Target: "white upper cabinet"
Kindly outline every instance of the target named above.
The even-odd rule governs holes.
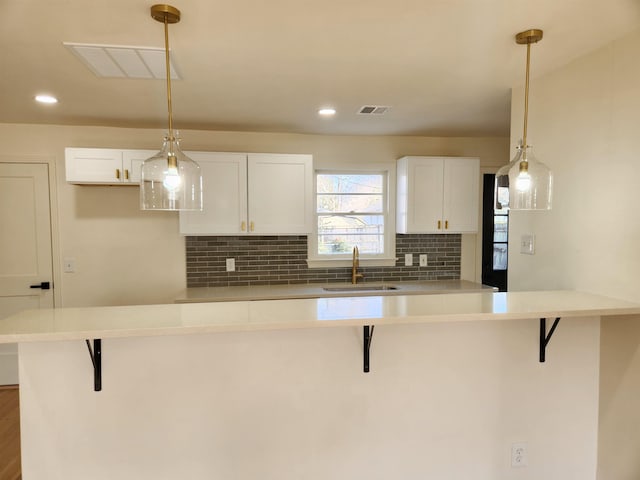
[[[203,181],[203,210],[199,212],[180,212],[180,233],[194,235],[242,234],[247,232],[247,166],[246,153],[227,153],[189,152],[186,154],[200,165]]]
[[[397,161],[397,217],[396,232],[401,233],[474,233],[478,231],[479,187],[479,159],[463,157],[403,157]]]
[[[312,221],[313,207],[313,178],[312,155],[280,154],[248,154],[248,211],[249,229],[251,233],[270,234],[305,234],[313,231]]]
[[[479,191],[480,181],[478,158],[447,158],[444,163],[443,182],[444,186],[443,195],[443,217],[445,224],[445,232],[475,233],[479,230],[478,220],[480,195]]]
[[[187,152],[189,156],[199,163],[202,169],[204,206],[202,212],[180,212],[180,233],[187,235],[230,235],[245,234],[268,235],[307,234],[313,230],[312,220],[313,184],[312,156],[291,154],[255,154]]]
[[[132,183],[139,184],[141,179],[141,171],[143,162],[159,153],[159,150],[122,150],[123,160],[123,168],[125,172],[125,179]]]
[[[109,184],[113,185],[126,184],[138,184],[140,180],[141,166],[143,161],[156,154],[157,150],[133,150],[90,148],[65,148],[65,166],[67,182],[82,184]]]

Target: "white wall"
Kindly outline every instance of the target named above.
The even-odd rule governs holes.
[[[599,319],[593,318],[565,320],[549,345],[546,364],[538,363],[538,320],[386,326],[376,327],[371,350],[371,373],[362,373],[362,330],[355,327],[103,340],[103,391],[93,392],[92,366],[83,341],[20,344],[23,475],[26,480],[156,480],[173,479],[298,480],[409,479],[538,480],[594,480],[597,436]],[[511,444],[528,442],[528,468],[510,468]]]
[[[0,126],[0,137],[3,147],[1,162],[39,157],[53,158],[57,181],[53,187],[57,200],[52,209],[60,227],[53,232],[59,239],[59,260],[55,267],[58,278],[56,296],[57,306],[117,305],[172,302],[185,287],[184,239],[178,235],[178,215],[171,212],[140,212],[138,204],[138,188],[122,186],[79,186],[67,184],[64,179],[64,147],[159,148],[162,132],[157,130],[35,125],[4,125]],[[344,163],[389,163],[404,155],[428,155],[479,156],[483,165],[500,165],[504,160],[508,147],[506,138],[456,138],[331,136],[258,133],[183,131],[183,149],[194,150],[305,153],[313,153],[315,165],[319,167]],[[467,236],[464,241],[462,269],[463,279],[476,280],[475,236]],[[63,257],[76,257],[76,273],[60,273]]]
[[[569,288],[640,302],[640,162],[638,152],[640,97],[640,30],[543,77],[532,79],[529,122],[531,142],[538,157],[553,170],[555,177],[554,206],[551,212],[512,212],[510,225],[509,286],[511,290]],[[602,320],[600,429],[598,479],[632,480],[640,477],[640,463],[636,457],[640,446],[640,434],[637,401],[640,395],[640,319]],[[523,89],[515,89],[512,98],[512,151],[522,132]],[[536,233],[536,256],[519,255],[516,250],[519,237],[524,232]]]

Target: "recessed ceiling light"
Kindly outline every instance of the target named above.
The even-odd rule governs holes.
[[[335,115],[336,111],[334,108],[323,108],[319,110],[318,109],[318,114],[324,116],[330,116]]]
[[[54,104],[58,102],[57,98],[50,95],[41,94],[35,96],[35,100],[40,103],[50,104]]]

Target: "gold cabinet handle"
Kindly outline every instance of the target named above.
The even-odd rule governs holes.
[[[130,178],[129,171],[130,170],[126,169],[124,171],[125,180],[129,180]]]
[[[448,229],[448,220],[445,220],[445,229]]]
[[[116,179],[118,179],[119,181],[120,177],[120,169],[116,169]]]
[[[250,223],[250,231],[253,232],[254,230],[254,223],[252,220]]]
[[[243,231],[243,233],[246,229],[246,223],[247,222],[243,221],[241,223],[241,231]]]
[[[438,230],[442,229],[441,228],[441,222],[442,221],[438,220],[437,225]]]

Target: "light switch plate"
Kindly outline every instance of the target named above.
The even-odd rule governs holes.
[[[74,273],[76,269],[76,259],[73,257],[65,257],[63,261],[64,263],[64,272],[67,273]]]
[[[405,266],[412,266],[413,262],[413,254],[405,254]]]
[[[419,265],[422,267],[427,267],[428,265],[428,259],[427,254],[420,254],[419,257]]]
[[[535,234],[524,234],[521,236],[520,247],[520,253],[522,254],[535,255]]]

